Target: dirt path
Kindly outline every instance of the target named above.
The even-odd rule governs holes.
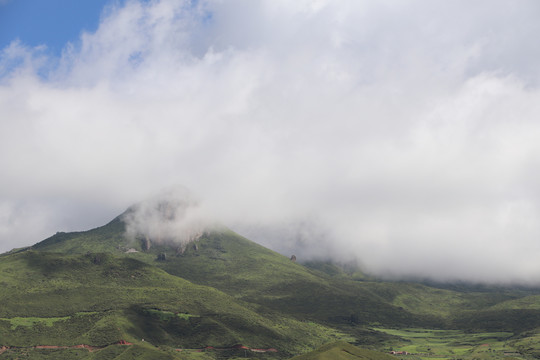
[[[111,345],[124,346],[129,346],[133,345],[133,344],[124,340],[121,340],[116,343],[104,346],[95,346],[84,344],[75,345],[69,346],[45,345],[39,345],[28,347],[18,347],[0,346],[0,353],[1,354],[8,350],[29,349],[86,349],[90,352],[100,350],[106,347]],[[177,348],[176,351],[189,351],[200,352],[213,350],[214,351],[240,350],[244,350],[259,353],[273,352],[275,353],[279,351],[274,348],[263,349],[251,348],[241,345],[236,345],[232,347],[223,348],[219,348],[208,346],[204,348],[194,349],[185,349]]]
[[[69,346],[45,345],[39,345],[28,347],[20,347],[12,346],[14,347],[4,346],[0,347],[0,354],[1,354],[8,350],[27,349],[86,349],[90,352],[103,349],[104,348],[111,345],[128,346],[133,345],[133,344],[124,340],[120,340],[119,342],[105,346],[95,346],[84,344],[75,345]]]
[[[206,348],[194,349],[184,349],[178,348],[174,350],[179,351],[191,351],[200,352],[212,350],[218,351],[237,350],[247,350],[253,352],[259,353],[274,352],[278,352],[278,350],[274,348],[264,349],[249,348],[249,347],[241,345],[236,345],[232,347],[222,348],[218,348],[210,346],[204,347]]]

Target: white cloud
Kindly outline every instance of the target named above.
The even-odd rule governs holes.
[[[216,230],[216,226],[205,213],[203,205],[186,189],[182,187],[174,187],[132,206],[123,214],[122,219],[126,225],[126,237],[132,242],[141,241],[143,249],[148,249],[154,244],[166,244],[177,247],[177,250],[183,252],[188,244],[199,239],[205,232]]]
[[[52,231],[99,225],[132,204],[170,185],[181,183],[193,190],[222,221],[285,253],[296,251],[299,258],[327,254],[339,257],[356,256],[371,272],[497,281],[537,281],[540,276],[535,238],[540,234],[536,221],[540,202],[538,184],[540,93],[538,89],[538,50],[532,41],[539,31],[535,1],[504,2],[360,1],[203,1],[199,3],[165,1],[127,3],[126,7],[111,9],[95,33],[82,34],[80,49],[68,44],[59,62],[16,42],[2,51],[0,89],[0,168],[0,204],[38,206],[58,215],[67,210],[89,208],[83,217],[53,215],[47,220],[20,212],[0,217],[1,249],[37,242]]]

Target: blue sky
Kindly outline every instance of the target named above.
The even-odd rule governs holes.
[[[4,48],[17,38],[24,44],[31,47],[45,44],[54,55],[59,55],[67,42],[76,43],[82,31],[95,31],[98,27],[100,16],[104,8],[111,0],[29,0],[5,0],[0,2],[0,49]]]

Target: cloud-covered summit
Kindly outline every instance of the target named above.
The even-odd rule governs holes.
[[[304,249],[305,256],[357,257],[367,269],[378,274],[426,275],[445,280],[506,281],[538,282],[540,245],[538,173],[540,122],[539,62],[540,48],[534,40],[540,35],[539,8],[537,1],[376,1],[165,1],[130,1],[106,11],[96,32],[83,34],[79,44],[67,44],[61,58],[49,58],[43,50],[15,42],[0,52],[0,235],[2,249],[31,244],[59,230],[72,230],[101,225],[131,204],[173,184],[183,184],[204,199],[205,207],[223,223],[283,253]]]
[[[188,190],[182,187],[174,187],[130,207],[123,215],[121,219],[125,223],[127,239],[133,242],[141,241],[144,249],[149,249],[153,244],[174,246],[181,251],[190,243],[200,238],[205,232],[217,229],[218,225],[205,214],[202,206]]]

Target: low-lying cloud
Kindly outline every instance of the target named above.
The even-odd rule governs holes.
[[[173,246],[183,252],[188,244],[199,239],[204,233],[217,229],[217,223],[211,220],[209,216],[205,214],[200,204],[188,190],[182,187],[175,187],[130,207],[123,215],[122,219],[126,227],[126,237],[133,242],[141,241],[145,251],[155,244]]]
[[[237,231],[288,255],[293,251],[300,260],[311,257],[355,258],[370,272],[392,276],[427,276],[442,280],[466,279],[475,281],[539,283],[540,275],[539,187],[540,137],[539,47],[535,40],[540,34],[537,1],[474,1],[312,1],[163,1],[128,1],[124,6],[107,10],[96,33],[83,33],[79,44],[67,44],[60,60],[47,57],[45,51],[15,42],[0,52],[0,228],[1,250],[32,244],[57,231],[76,230],[101,225],[132,204],[172,185],[183,184],[204,201],[206,212]],[[135,230],[154,231],[152,225],[136,222]]]

